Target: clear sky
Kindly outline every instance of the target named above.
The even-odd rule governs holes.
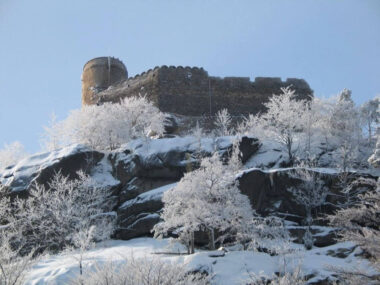
[[[0,0],[0,146],[18,140],[31,152],[39,151],[39,138],[53,111],[61,119],[65,118],[71,109],[79,108],[81,103],[81,74],[84,63],[94,57],[111,55],[120,58],[126,65],[131,76],[158,65],[177,65],[202,66],[213,76],[255,76],[297,77],[306,79],[317,96],[329,97],[344,88],[352,89],[355,102],[361,103],[380,93],[380,0],[264,0],[260,1],[246,0],[217,0],[137,0],[133,1],[61,0]]]

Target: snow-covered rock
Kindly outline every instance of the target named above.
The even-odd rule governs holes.
[[[135,140],[112,152],[109,156],[113,166],[113,173],[117,180],[121,181],[123,186],[120,193],[120,204],[129,199],[131,199],[144,192],[161,186],[179,181],[185,172],[192,170],[198,167],[200,155],[205,156],[209,156],[216,151],[220,153],[223,157],[227,157],[236,138],[232,137],[206,138],[199,140],[194,137],[184,137],[166,138],[154,140]],[[239,144],[243,161],[245,161],[259,149],[260,143],[254,138],[242,137]]]
[[[73,145],[50,152],[36,154],[22,160],[15,165],[7,168],[0,175],[0,183],[8,188],[11,193],[23,193],[35,182],[47,185],[55,173],[59,172],[71,178],[76,178],[77,171],[81,170],[92,176],[99,186],[110,188],[117,202],[115,210],[119,215],[118,222],[119,229],[116,234],[119,238],[127,239],[149,234],[151,229],[159,220],[158,213],[162,207],[161,197],[163,192],[171,187],[183,176],[184,172],[193,170],[199,166],[199,156],[211,156],[216,150],[223,157],[227,159],[236,138],[231,136],[229,137],[207,138],[198,139],[194,137],[180,137],[146,140],[134,140],[120,148],[109,153],[94,151],[82,145]],[[259,149],[260,144],[256,138],[241,137],[239,145],[244,162]]]
[[[4,172],[0,176],[0,183],[8,188],[12,192],[17,192],[27,190],[31,185],[34,182],[46,185],[55,173],[60,172],[64,175],[74,178],[76,177],[76,172],[80,170],[87,172],[99,162],[104,156],[104,154],[92,150],[82,145],[72,145],[67,147],[44,153],[39,153],[28,157],[20,161],[15,165],[7,167]]]
[[[117,210],[118,218],[116,233],[115,234],[117,238],[124,239],[130,239],[136,237],[147,235],[150,235],[153,226],[160,221],[159,212],[163,206],[161,199],[164,192],[173,188],[176,184],[174,183],[151,190],[123,203]]]
[[[238,177],[240,190],[249,197],[253,206],[259,213],[264,214],[275,213],[286,218],[300,223],[305,218],[305,210],[303,206],[298,204],[295,200],[292,193],[286,190],[297,185],[302,181],[294,177],[294,172],[296,168],[285,168],[265,170],[254,168],[243,171]],[[322,179],[329,190],[325,204],[320,207],[319,213],[330,213],[335,209],[334,205],[341,201],[342,196],[340,191],[341,187],[339,183],[339,170],[328,168],[309,168],[308,171],[316,172],[318,176]],[[352,173],[351,179],[360,176],[372,177],[367,174]]]

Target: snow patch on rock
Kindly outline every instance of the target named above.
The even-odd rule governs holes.
[[[70,156],[74,154],[82,152],[91,151],[88,147],[78,144],[74,144],[67,147],[62,148],[49,152],[38,153],[31,156],[25,158],[20,161],[15,165],[11,167],[6,168],[5,172],[0,176],[0,183],[8,187],[12,182],[16,180],[20,181],[19,185],[15,187],[12,187],[12,191],[18,191],[25,190],[25,185],[33,182],[36,175],[42,170],[60,161],[62,158]]]
[[[141,194],[135,198],[127,201],[122,204],[119,209],[127,208],[128,207],[135,204],[144,203],[150,200],[161,200],[163,193],[173,188],[177,185],[177,183],[173,183],[154,189],[151,190]]]

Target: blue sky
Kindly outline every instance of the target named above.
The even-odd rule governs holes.
[[[257,76],[298,77],[306,79],[317,96],[329,97],[344,88],[352,89],[355,102],[361,103],[380,93],[380,1],[376,0],[314,0],[266,0],[260,1],[172,0],[100,1],[94,0],[80,1],[0,0],[0,149],[3,144],[18,140],[31,152],[39,151],[39,138],[53,111],[61,119],[65,118],[71,109],[79,108],[81,103],[81,74],[84,63],[93,57],[111,55],[120,58],[126,65],[131,76],[158,65],[179,65],[202,66],[213,76],[248,76],[253,78]]]

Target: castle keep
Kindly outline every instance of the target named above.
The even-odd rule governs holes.
[[[314,93],[304,79],[289,78],[283,82],[281,78],[263,77],[257,77],[251,82],[249,77],[227,77],[223,78],[211,76],[202,68],[195,67],[169,66],[156,67],[133,77],[129,78],[126,67],[120,60],[110,57],[99,57],[91,60],[85,64],[82,76],[82,105],[101,104],[105,102],[119,102],[122,98],[134,96],[145,95],[162,111],[187,116],[204,116],[213,115],[225,107],[234,116],[253,114],[265,110],[263,103],[267,102],[269,97],[275,94],[279,94],[281,88],[291,85],[300,99],[306,99]]]

